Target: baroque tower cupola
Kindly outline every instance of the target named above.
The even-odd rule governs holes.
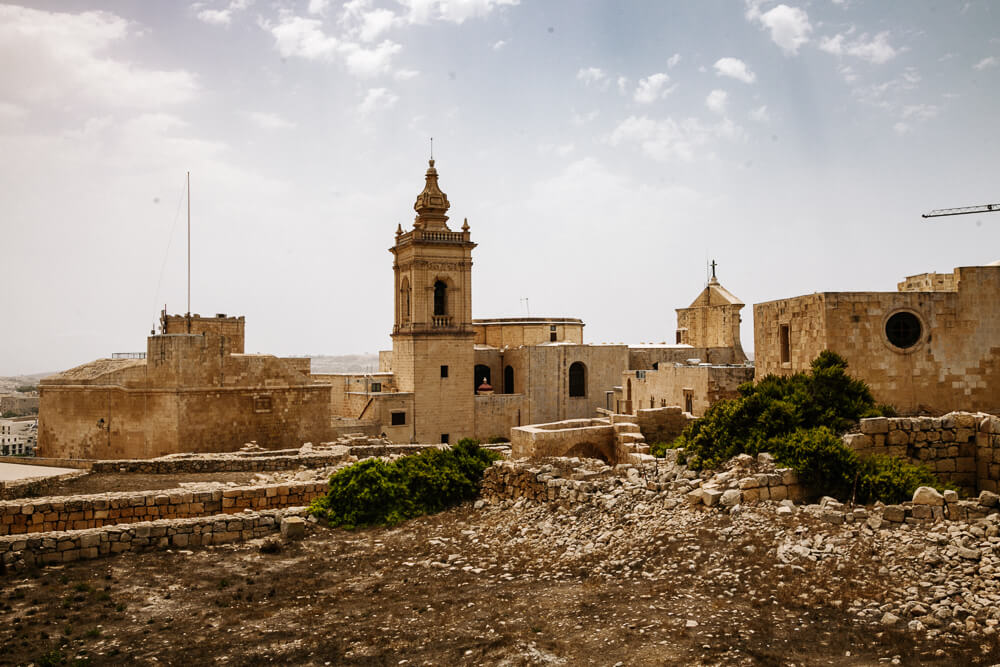
[[[447,196],[440,188],[438,184],[438,175],[434,159],[430,159],[428,168],[425,175],[425,187],[418,195],[413,208],[417,213],[414,223],[414,227],[431,231],[450,231],[447,225],[448,216],[446,214],[450,206]]]

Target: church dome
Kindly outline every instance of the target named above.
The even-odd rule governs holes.
[[[447,196],[440,188],[438,184],[438,176],[434,160],[430,158],[425,177],[425,187],[417,196],[414,208],[417,214],[414,226],[432,229],[448,229],[446,223],[448,219],[446,214],[450,207]]]

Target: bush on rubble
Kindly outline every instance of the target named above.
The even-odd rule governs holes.
[[[810,372],[785,376],[767,376],[759,382],[740,385],[738,398],[716,403],[701,418],[690,424],[672,446],[684,448],[684,461],[694,469],[715,468],[736,455],[770,452],[779,464],[796,469],[802,482],[815,493],[866,502],[877,500],[896,503],[909,497],[919,485],[942,487],[927,469],[897,458],[878,456],[862,459],[845,445],[837,434],[849,428],[861,418],[896,414],[891,406],[876,404],[867,385],[847,374],[847,362],[835,353],[825,350],[812,362]]]
[[[331,476],[327,494],[313,501],[308,512],[332,525],[348,528],[380,524],[393,525],[417,516],[438,512],[448,507],[476,497],[484,470],[500,457],[497,453],[481,448],[475,439],[463,439],[453,447],[444,449],[429,449],[416,454],[389,461],[378,458],[367,459],[340,470]]]

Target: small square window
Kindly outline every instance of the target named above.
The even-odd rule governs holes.
[[[383,390],[380,382],[372,382],[370,386],[370,393],[379,393]]]
[[[406,425],[406,412],[391,412],[391,425],[395,426]]]
[[[443,378],[447,378],[448,376],[448,366],[446,365],[441,365],[440,368],[441,377]]]
[[[441,444],[448,444],[449,442],[449,434],[441,434],[441,441],[440,439]]]

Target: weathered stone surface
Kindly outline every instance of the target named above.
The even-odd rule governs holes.
[[[303,538],[305,534],[305,520],[299,516],[284,517],[281,522],[280,531],[283,538],[296,540]]]
[[[935,505],[939,506],[944,504],[945,500],[943,495],[936,490],[930,487],[923,486],[917,488],[913,495],[912,502],[916,505]]]

